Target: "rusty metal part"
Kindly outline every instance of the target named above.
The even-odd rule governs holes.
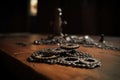
[[[35,40],[34,43],[35,45],[48,44],[46,45],[51,44],[58,44],[58,43],[62,44],[61,47],[69,49],[71,48],[71,49],[75,47],[75,46],[68,46],[69,42],[70,43],[73,45],[73,44],[82,45],[85,47],[95,47],[103,49],[117,50],[120,51],[120,48],[118,47],[117,47],[107,44],[106,43],[104,39],[104,35],[101,35],[101,39],[97,42],[89,36],[88,35],[82,36],[68,35],[65,34],[65,35],[58,37],[53,36],[55,37],[52,36],[52,39],[51,37],[46,39]]]
[[[64,43],[66,44],[60,44],[60,47],[63,49],[76,49],[80,47],[80,45],[78,44],[68,43]]]
[[[70,66],[77,67],[89,68],[93,68],[100,67],[101,63],[101,62],[91,56],[90,54],[79,51],[76,50],[72,48],[73,49],[69,49],[55,48],[48,48],[38,51],[34,52],[28,59],[30,60],[28,61],[35,62],[42,62],[52,64],[58,64]]]

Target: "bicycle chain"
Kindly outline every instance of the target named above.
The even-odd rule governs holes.
[[[91,37],[86,35],[87,36],[70,36],[66,35],[68,36],[59,37],[55,37],[49,38],[49,37],[46,39],[35,40],[33,43],[36,45],[47,44],[47,45],[50,44],[56,44],[61,43],[59,44],[64,43],[65,44],[66,43],[79,44],[83,44],[84,47],[95,47],[103,49],[117,50],[120,51],[120,48],[118,47],[112,46],[105,43],[99,42],[95,42]]]
[[[99,67],[101,66],[101,62],[98,60],[92,57],[90,54],[79,51],[74,49],[76,47],[78,47],[77,43],[75,47],[75,43],[73,46],[71,45],[67,46],[69,45],[65,46],[65,44],[64,47],[67,47],[65,48],[62,47],[58,48],[46,48],[46,49],[34,52],[33,53],[28,59],[28,61],[33,62],[43,62],[41,63],[45,62],[43,63],[57,64],[66,65],[75,67],[90,68],[94,68]],[[66,49],[69,48],[69,47],[74,47],[70,49]],[[60,45],[62,46],[64,46],[62,45]]]

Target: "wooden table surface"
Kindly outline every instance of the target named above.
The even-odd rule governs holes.
[[[28,80],[26,79],[33,80],[120,80],[120,51],[110,50],[106,50],[97,48],[93,48],[83,47],[81,44],[78,50],[85,52],[90,54],[101,61],[102,64],[101,67],[98,67],[94,69],[76,68],[77,67],[66,66],[54,64],[38,63],[28,62],[26,59],[35,51],[40,50],[46,48],[59,47],[56,45],[35,45],[31,44],[34,40],[46,37],[46,35],[41,35],[31,34],[29,35],[12,35],[4,36],[0,37],[0,49],[1,53],[0,53],[3,57],[5,63],[6,61],[6,66],[9,68],[14,72],[20,76],[21,80]],[[116,46],[119,46],[120,48],[120,38],[118,37],[107,37],[104,39],[110,43]],[[27,46],[15,45],[19,42],[24,42],[28,45]],[[96,37],[93,36],[94,39],[98,39],[100,38],[96,36]]]

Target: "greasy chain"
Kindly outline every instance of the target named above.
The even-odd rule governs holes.
[[[28,59],[28,61],[33,62],[49,63],[50,64],[58,64],[70,66],[82,68],[88,68],[92,69],[98,67],[102,66],[101,65],[101,62],[98,60],[92,57],[90,54],[76,50],[77,47],[78,49],[78,44],[73,44],[69,43],[71,44],[67,43],[69,44],[61,44],[60,47],[56,48],[46,48],[42,50],[34,52],[33,53]]]
[[[63,44],[67,43],[76,44],[83,45],[85,47],[95,47],[103,49],[117,50],[120,51],[120,48],[118,47],[116,47],[112,45],[107,44],[103,39],[103,35],[101,38],[98,42],[97,42],[89,36],[88,35],[82,36],[71,35],[67,36],[69,35],[65,35],[63,36],[57,37],[53,36],[51,37],[47,36],[49,37],[45,39],[35,40],[33,43],[36,45],[48,44],[47,45],[51,44],[49,45],[53,44],[57,44],[60,43],[58,44],[65,43]]]

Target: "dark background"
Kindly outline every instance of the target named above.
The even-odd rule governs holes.
[[[119,0],[37,0],[39,1],[38,8],[38,13],[36,17],[30,16],[28,14],[28,9],[29,0],[17,0],[13,1],[9,0],[2,0],[0,4],[0,11],[1,9],[0,16],[0,33],[12,33],[21,32],[40,33],[52,33],[53,30],[51,26],[50,25],[50,21],[54,20],[53,19],[54,13],[54,9],[58,7],[61,7],[63,12],[62,19],[67,21],[69,23],[64,27],[63,28],[63,32],[69,34],[88,34],[99,35],[103,33],[104,34],[110,36],[120,36],[120,29],[119,31],[120,23],[119,17],[120,15],[120,9]]]

